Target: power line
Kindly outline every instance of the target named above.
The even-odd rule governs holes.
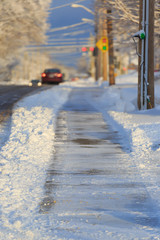
[[[72,42],[59,42],[58,45],[57,44],[57,42],[53,43],[46,44],[40,45],[37,46],[37,44],[35,47],[43,47],[41,48],[51,46],[55,47],[53,46],[60,46],[65,44],[65,46],[72,46],[73,44],[77,44],[79,46],[86,45],[87,44],[88,46],[88,41],[79,42],[79,43],[76,41]],[[34,46],[35,45],[31,46],[32,47],[34,47]]]
[[[53,32],[65,30],[71,28],[75,27],[86,24],[85,22],[81,22],[79,23],[70,25],[57,28],[52,29],[48,32]]]
[[[62,5],[55,7],[49,9],[49,11],[53,10],[64,7],[69,6],[76,3],[79,3],[86,0],[80,0],[75,2],[74,2]]]
[[[78,41],[89,40],[89,37],[85,37],[87,38],[71,38],[63,39],[65,38],[55,39],[49,39],[48,42],[55,41],[53,42],[66,41]]]

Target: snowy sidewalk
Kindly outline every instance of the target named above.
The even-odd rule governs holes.
[[[118,143],[120,141],[119,137],[103,119],[102,114],[87,102],[88,94],[93,90],[87,90],[73,90],[68,102],[65,104],[58,117],[55,139],[55,151],[51,165],[47,172],[47,176],[45,186],[45,195],[40,205],[40,212],[50,216],[51,224],[54,218],[56,236],[52,239],[74,239],[87,240],[122,239],[149,238],[153,235],[149,233],[151,228],[156,229],[158,225],[158,218],[155,217],[156,213],[153,203],[143,183],[140,175],[132,161],[125,152],[123,152]],[[94,94],[98,95],[102,93],[100,89],[95,90],[93,89]],[[50,226],[48,226],[48,231],[50,230]]]

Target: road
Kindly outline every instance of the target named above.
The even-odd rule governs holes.
[[[55,149],[53,159],[47,172],[46,180],[44,188],[45,192],[44,196],[40,204],[40,213],[53,216],[57,224],[56,233],[63,239],[73,239],[109,239],[149,239],[149,231],[154,228],[156,229],[159,224],[154,204],[146,189],[139,173],[127,153],[124,152],[119,144],[120,136],[115,132],[111,128],[103,119],[102,114],[95,109],[86,101],[87,91],[77,90],[73,90],[68,101],[59,114],[57,121],[57,126],[55,139]]]
[[[12,108],[15,103],[28,94],[31,94],[35,92],[45,90],[49,88],[51,86],[36,87],[22,86],[18,86],[12,85],[10,86],[0,85],[0,123],[7,119],[12,113]]]

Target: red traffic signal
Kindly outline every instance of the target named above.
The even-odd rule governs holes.
[[[95,51],[94,50],[94,47],[83,47],[81,48],[82,52],[92,51],[91,52]]]
[[[87,48],[86,47],[82,47],[81,51],[82,49],[82,52],[86,52],[87,50]]]
[[[94,47],[90,47],[89,49],[92,53],[94,51]]]

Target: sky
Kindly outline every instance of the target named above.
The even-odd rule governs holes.
[[[76,3],[84,6],[92,10],[93,10],[93,0],[83,0],[85,1],[79,0],[53,0],[50,7],[50,13],[48,21],[50,25],[50,30],[54,32],[47,33],[49,36],[49,43],[55,46],[61,44],[65,48],[59,52],[52,52],[52,59],[63,63],[70,66],[76,66],[78,60],[82,55],[81,50],[76,47],[80,45],[85,46],[88,44],[88,39],[92,33],[94,35],[94,26],[87,23],[70,28],[59,31],[60,30],[54,31],[58,28],[78,24],[83,22],[81,18],[94,19],[93,15],[82,8],[72,8],[69,4]],[[75,47],[71,49],[69,46],[72,46],[75,45]]]
[[[137,72],[131,72],[127,75],[123,75],[116,78],[116,85],[108,87],[108,83],[99,81],[95,83],[93,79],[81,79],[75,82],[66,82],[59,85],[48,90],[26,97],[17,103],[14,108],[10,128],[2,124],[0,126],[0,138],[8,136],[7,141],[3,141],[0,151],[1,162],[0,167],[1,180],[0,191],[1,220],[0,239],[5,240],[21,239],[28,240],[78,240],[76,239],[85,240],[114,240],[121,239],[125,240],[134,239],[153,239],[158,240],[160,235],[159,225],[156,223],[160,221],[160,173],[159,175],[160,163],[159,157],[160,147],[159,133],[160,125],[160,74],[155,83],[155,99],[156,104],[154,109],[139,111],[136,106],[137,98]],[[54,187],[54,212],[39,213],[39,205],[44,195],[44,184],[46,180],[46,172],[53,159],[53,151],[56,156],[55,144],[54,144],[56,125],[56,120],[59,110],[68,99],[72,89],[78,89],[88,93],[83,95],[85,101],[90,104],[101,113],[106,124],[111,126],[121,137],[120,143],[125,152],[124,159],[122,153],[122,161],[127,171],[131,172],[136,171],[136,179],[132,178],[132,174],[128,180],[125,174],[124,179],[108,178],[106,181],[106,176],[93,175],[92,184],[97,189],[93,189],[92,197],[90,197],[90,191],[84,191],[82,201],[89,198],[92,204],[95,199],[98,205],[102,196],[107,199],[108,194],[102,186],[116,184],[114,185],[123,184],[118,190],[118,197],[125,194],[129,197],[118,200],[123,203],[127,212],[123,211],[116,206],[116,211],[112,205],[109,211],[104,201],[100,208],[93,209],[83,208],[83,205],[77,209],[76,214],[70,202],[65,201],[69,193],[73,194],[71,200],[79,201],[78,196],[74,192],[75,188],[71,188],[67,191],[58,187]],[[52,181],[53,186],[57,181],[67,187],[67,180],[72,187],[75,184],[73,179],[65,174],[55,175]],[[66,171],[66,169],[73,168],[73,162],[67,158],[68,162],[55,161],[54,166],[60,166],[60,171]],[[114,189],[110,188],[110,199],[116,199],[117,196]],[[134,195],[127,195],[131,183],[133,186]],[[61,126],[65,126],[65,115],[60,121]],[[91,183],[86,179],[81,182],[87,186]],[[64,142],[68,129],[64,129],[64,134],[63,138]],[[92,223],[93,215],[99,224]],[[40,206],[45,208],[45,204],[49,202],[42,202]],[[95,94],[96,89],[102,94]],[[97,157],[91,160],[97,162]],[[62,151],[59,144],[58,151]],[[70,208],[68,211],[67,204],[69,204]],[[63,151],[67,151],[62,145]],[[129,205],[133,208],[129,211]],[[140,221],[136,222],[136,216]],[[130,202],[130,198],[135,201]],[[90,164],[86,167],[90,168]],[[136,187],[134,184],[136,180]]]

